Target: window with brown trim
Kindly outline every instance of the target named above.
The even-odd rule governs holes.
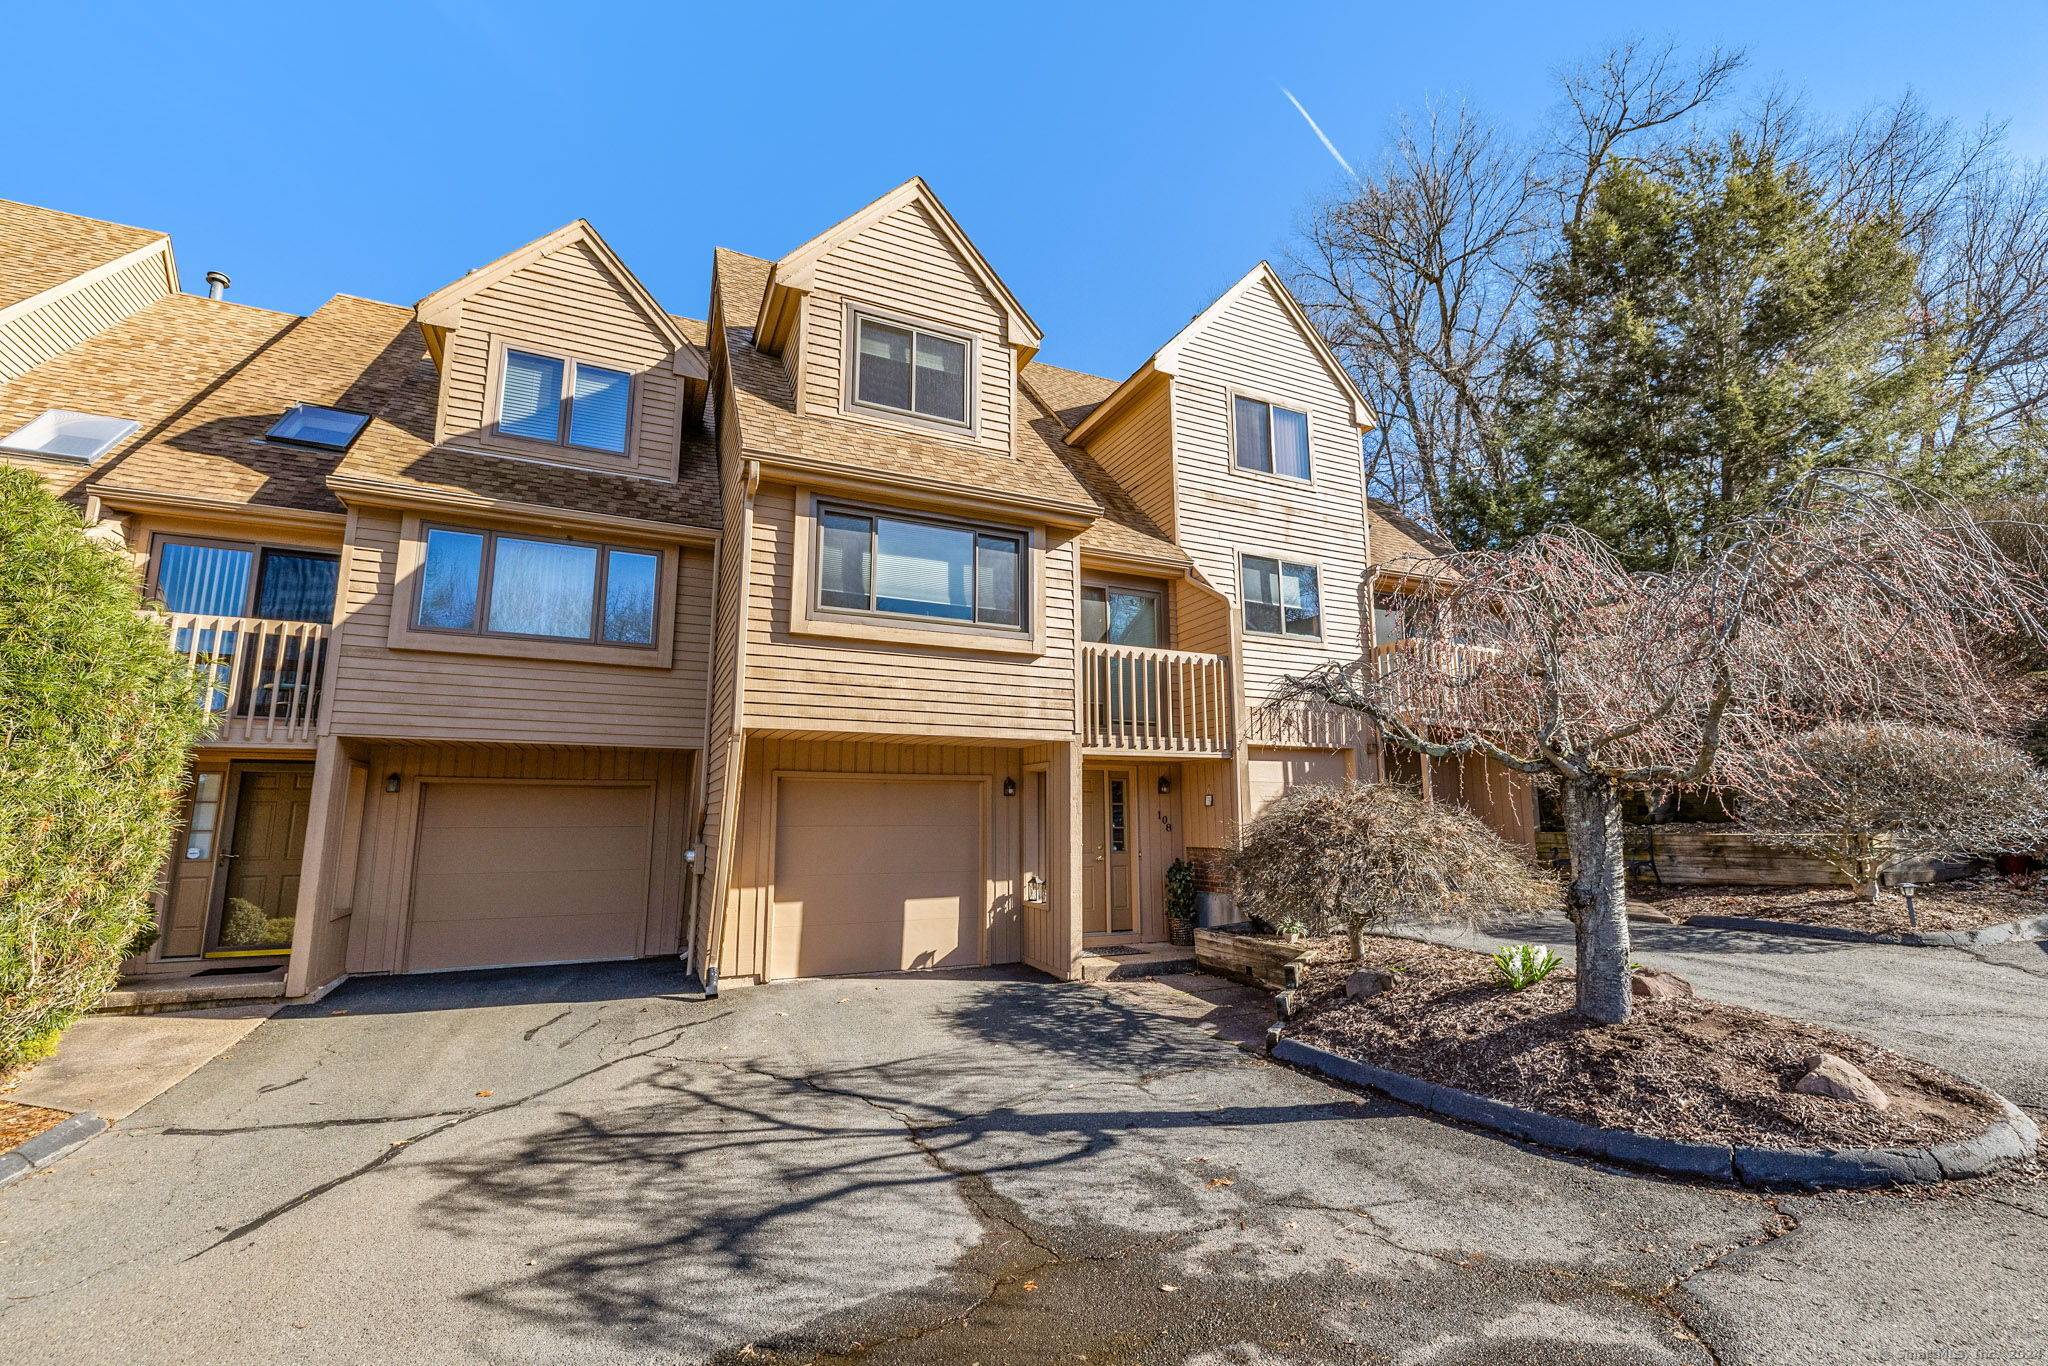
[[[658,637],[661,558],[658,551],[481,529],[437,525],[424,527],[424,546],[412,621],[417,630],[652,648]]]
[[[1025,563],[1028,537],[1019,530],[829,506],[818,510],[817,605],[821,608],[1022,630],[1025,625]]]
[[[497,430],[500,434],[621,455],[629,448],[632,378],[628,373],[567,358],[508,348],[501,362]]]

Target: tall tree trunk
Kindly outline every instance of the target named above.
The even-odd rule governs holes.
[[[1631,1010],[1628,928],[1620,797],[1611,780],[1590,776],[1571,779],[1563,787],[1563,813],[1572,868],[1568,910],[1576,931],[1576,1009],[1598,1023],[1617,1023],[1628,1018]]]

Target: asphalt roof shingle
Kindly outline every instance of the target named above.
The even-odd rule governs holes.
[[[12,306],[165,237],[162,233],[65,213],[0,198],[0,240],[6,247],[0,254],[0,309]]]

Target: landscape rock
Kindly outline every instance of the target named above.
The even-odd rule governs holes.
[[[1890,1098],[1873,1080],[1852,1064],[1836,1055],[1821,1053],[1807,1059],[1803,1065],[1805,1072],[1791,1088],[1800,1093],[1818,1095],[1884,1110],[1890,1106]]]
[[[1396,976],[1392,971],[1384,969],[1364,969],[1351,974],[1346,982],[1345,991],[1347,999],[1363,999],[1372,997],[1391,989],[1395,985]]]
[[[1649,968],[1638,968],[1631,974],[1630,991],[1632,996],[1648,1000],[1690,998],[1695,995],[1693,986],[1683,978],[1664,970]]]
[[[1629,921],[1673,925],[1680,923],[1677,918],[1662,911],[1647,907],[1631,905],[1626,914]]]

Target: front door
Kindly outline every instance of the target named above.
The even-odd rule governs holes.
[[[232,957],[286,953],[291,944],[313,777],[311,764],[244,766],[235,769],[229,841],[219,856],[223,869],[220,899],[206,953],[207,957]]]
[[[1128,770],[1085,770],[1083,790],[1085,844],[1083,926],[1086,935],[1128,935],[1136,930],[1132,892],[1130,802],[1132,783]]]

